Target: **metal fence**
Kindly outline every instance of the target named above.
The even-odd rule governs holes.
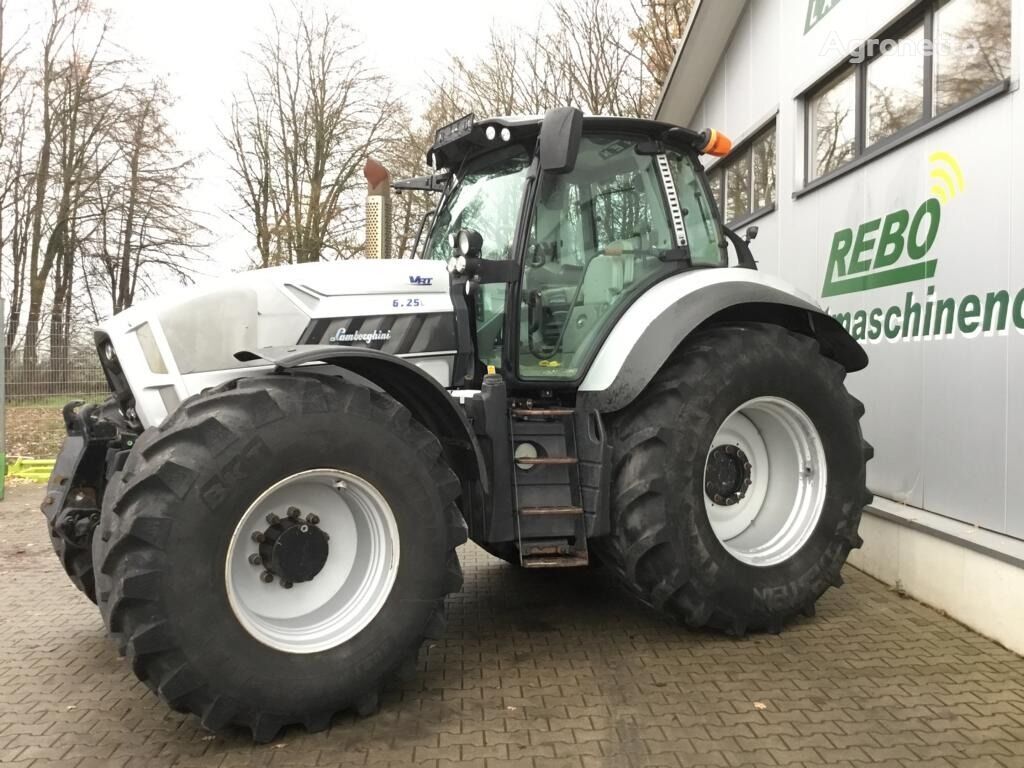
[[[104,395],[108,392],[108,387],[94,348],[90,346],[84,349],[70,349],[67,354],[59,357],[47,355],[26,363],[23,357],[16,353],[6,357],[4,384],[4,402],[9,407],[27,407],[44,406],[56,401],[61,404],[74,397]]]
[[[26,354],[23,343],[18,343],[4,354],[3,392],[5,452],[9,463],[16,457],[53,458],[59,449],[65,432],[60,409],[70,400],[96,401],[104,399],[108,393],[108,387],[91,339],[86,337],[72,338],[58,345],[52,345],[44,337],[36,347],[36,355]]]

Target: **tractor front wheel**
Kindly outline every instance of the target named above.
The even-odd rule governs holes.
[[[444,595],[461,588],[461,574],[455,548],[466,539],[466,527],[455,503],[461,486],[445,462],[439,441],[392,398],[334,377],[294,373],[245,378],[187,400],[165,423],[144,433],[108,487],[94,544],[99,603],[106,624],[139,678],[177,710],[195,713],[210,730],[234,725],[250,729],[256,741],[270,740],[287,724],[301,724],[311,731],[326,728],[336,712],[349,708],[366,715],[376,708],[379,688],[397,667],[414,659],[424,637],[436,637],[444,628]]]

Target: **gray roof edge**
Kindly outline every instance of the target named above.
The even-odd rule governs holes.
[[[734,31],[747,5],[749,0],[698,0],[681,41],[658,99],[653,119],[688,125],[692,123],[692,118],[731,39]],[[665,114],[667,103],[675,96],[683,97],[683,102],[677,106],[681,111],[669,117]],[[684,86],[682,75],[683,71],[696,78],[689,83],[688,93],[682,93]]]

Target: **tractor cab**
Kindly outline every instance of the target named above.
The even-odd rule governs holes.
[[[477,121],[471,115],[439,130],[427,157],[445,180],[442,198],[419,257],[449,262],[455,302],[466,301],[476,352],[466,382],[478,382],[481,371],[492,365],[514,387],[565,385],[580,380],[619,316],[654,284],[677,272],[728,266],[725,234],[698,156],[702,151],[727,151],[727,140],[713,132],[702,134],[650,120],[582,116],[577,109],[557,109],[540,118],[507,118]]]

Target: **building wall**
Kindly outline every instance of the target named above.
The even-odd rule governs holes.
[[[845,58],[844,53],[881,31],[918,2],[870,0],[840,0],[805,34],[809,0],[750,0],[740,19],[690,125],[716,127],[735,138],[750,134],[777,113],[777,182],[775,210],[755,220],[761,232],[753,247],[761,269],[781,276],[812,295],[862,337],[872,365],[848,379],[849,388],[868,405],[863,427],[877,454],[869,466],[869,485],[879,496],[1024,540],[1024,327],[1024,292],[1015,325],[1013,300],[1024,287],[1024,258],[1019,253],[1024,218],[1024,103],[1016,90],[1024,46],[1020,44],[1024,0],[1013,0],[1013,69],[1010,90],[815,189],[800,193],[805,184],[805,113],[801,94]],[[933,197],[936,201],[921,214],[918,240],[923,246],[935,215],[934,243],[918,261],[936,260],[934,277],[836,295],[824,295],[829,255],[838,232],[867,223],[904,209],[912,217]],[[901,332],[891,341],[880,327],[876,339],[870,320],[903,315],[908,306],[919,305],[922,322],[930,300],[951,299],[958,314],[951,335]],[[974,295],[983,314],[986,302],[998,310],[1000,290],[1009,293],[1006,327],[987,333],[973,329]],[[948,156],[958,165],[964,179],[937,201],[934,169],[949,169]],[[898,266],[914,263],[905,247]],[[669,102],[660,115],[673,120]],[[858,312],[866,322],[858,329]]]

